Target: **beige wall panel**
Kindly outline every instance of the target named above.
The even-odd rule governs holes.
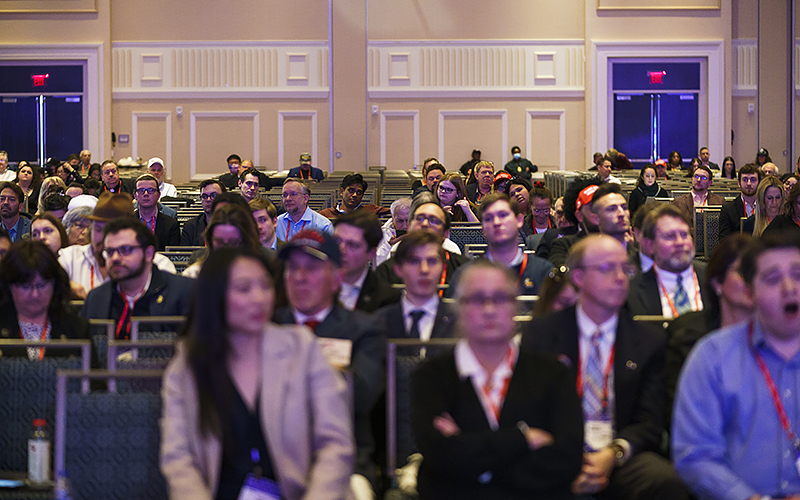
[[[112,0],[112,36],[114,41],[158,40],[327,40],[328,14],[327,2],[316,0],[297,0],[290,3],[256,0],[228,0],[222,3],[212,0]]]
[[[415,162],[414,142],[414,120],[413,116],[386,116],[385,136],[383,139],[386,145],[386,165],[388,169],[395,170],[408,170],[412,169]],[[420,161],[424,161],[427,156],[422,156]]]
[[[737,168],[754,161],[756,152],[759,146],[757,136],[758,118],[758,108],[756,96],[750,97],[732,97],[732,120],[735,125],[735,139],[732,148],[732,155],[736,161]],[[748,113],[748,104],[755,104],[755,113]]]
[[[771,157],[782,173],[787,171],[790,162],[788,156],[784,156],[782,152],[790,150],[790,134],[789,130],[790,114],[793,89],[791,74],[789,70],[792,54],[786,50],[791,41],[789,34],[790,28],[788,21],[789,5],[783,0],[760,0],[758,22],[762,35],[759,40],[758,50],[759,54],[758,69],[760,75],[769,75],[769,78],[760,78],[758,92],[759,124],[758,129],[759,145],[768,149]]]
[[[732,9],[732,38],[737,39],[755,39],[758,35],[758,2],[751,0],[730,0]]]
[[[167,124],[165,118],[151,117],[139,117],[137,120],[138,129],[137,134],[137,154],[145,161],[152,157],[158,157],[167,162],[172,160],[168,158],[167,149]],[[132,150],[133,144],[130,144]]]
[[[731,35],[731,5],[729,0],[723,0],[721,10],[679,10],[657,11],[598,11],[596,0],[586,0],[586,39],[623,40],[665,40],[674,41],[683,39],[690,40],[729,39]],[[666,2],[650,0],[655,6]]]
[[[467,115],[463,116],[446,116],[444,120],[444,143],[442,149],[444,153],[439,159],[447,165],[449,170],[457,170],[462,163],[470,159],[472,149],[480,149],[482,153],[482,160],[488,160],[494,162],[496,169],[501,169],[503,165],[502,161],[504,149],[503,145],[502,116],[495,116]]]
[[[218,174],[220,170],[218,165],[224,164],[224,158],[221,163],[217,158],[223,158],[228,155],[219,153],[226,151],[235,151],[244,158],[252,158],[254,149],[254,126],[259,118],[227,116],[229,117],[198,117],[196,123],[196,171],[197,175],[210,174]]]
[[[421,1],[416,0],[369,0],[369,40],[411,39],[555,39],[584,38],[584,25],[583,0],[495,0],[490,2],[479,0],[466,1],[454,0]]]
[[[284,161],[283,168],[287,170],[299,165],[299,158],[301,153],[307,152],[311,154],[313,150],[312,131],[312,117],[300,116],[287,116],[282,119],[284,132],[283,138],[284,156]],[[324,171],[327,171],[327,162],[327,158],[312,158],[312,164],[316,166],[321,164]]]
[[[560,166],[560,151],[562,146],[560,132],[560,119],[558,116],[548,115],[543,116],[539,115],[530,117],[531,123],[531,147],[532,151],[527,153],[527,158],[533,163],[538,166],[540,171],[547,170],[559,170]]]

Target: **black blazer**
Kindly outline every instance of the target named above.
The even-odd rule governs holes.
[[[614,369],[614,392],[616,436],[629,442],[634,454],[643,451],[659,451],[666,412],[665,367],[665,334],[647,325],[634,322],[624,309],[619,312],[619,321],[616,333]],[[579,333],[576,315],[576,306],[536,319],[526,325],[522,339],[522,348],[558,355],[576,377],[579,358]]]
[[[379,277],[371,270],[368,270],[359,295],[355,308],[362,311],[369,312],[374,312],[380,308],[400,301],[401,290],[392,288],[391,284]]]
[[[568,252],[572,245],[573,245],[587,234],[585,230],[578,233],[558,238],[552,241],[547,259],[552,263],[554,267],[559,267],[565,265]]]
[[[740,219],[745,216],[745,212],[742,195],[740,193],[733,201],[729,201],[722,205],[720,216],[720,225],[719,238],[721,239],[728,235],[740,232]]]
[[[406,331],[402,308],[400,301],[381,308],[375,312],[375,318],[383,326],[387,339],[396,339],[409,338],[409,333]],[[455,318],[450,308],[447,304],[440,300],[431,336],[431,338],[452,338],[454,332]]]
[[[800,227],[793,220],[782,214],[778,214],[772,221],[763,232],[761,236],[774,232],[788,232],[793,233],[796,237],[800,237]]]
[[[166,246],[177,246],[181,244],[180,226],[177,220],[157,210],[154,232],[157,244],[156,251],[165,251]],[[136,219],[140,218],[138,209],[135,213]],[[151,225],[147,223],[148,227]]]
[[[205,213],[202,213],[185,222],[182,227],[180,246],[204,246],[205,242],[203,234],[207,223]]]
[[[581,407],[576,393],[574,376],[552,356],[522,351],[516,364],[500,414],[498,431],[492,431],[470,379],[461,379],[457,372],[454,353],[434,358],[422,364],[411,380],[412,400],[411,425],[418,447],[424,458],[418,475],[418,489],[421,499],[571,499],[570,485],[581,469],[583,436]],[[551,432],[555,444],[531,452],[524,436],[516,426],[519,422]],[[449,413],[461,429],[461,434],[445,438],[433,425],[433,419],[445,412]],[[489,482],[479,480],[488,471],[492,473]]]
[[[663,314],[657,278],[655,273],[655,269],[651,268],[648,272],[639,274],[630,281],[629,292],[627,303],[627,308],[632,316],[641,315],[647,315],[662,316]],[[696,261],[693,263],[700,287],[701,298],[705,307],[709,302],[709,294],[706,282],[706,263]],[[687,292],[691,293],[688,289]]]
[[[578,231],[578,225],[563,228],[553,227],[544,232],[536,247],[532,248],[527,244],[530,240],[532,243],[531,237],[526,238],[526,248],[530,250],[535,250],[537,256],[549,260],[549,257],[553,241],[569,235],[575,235]]]

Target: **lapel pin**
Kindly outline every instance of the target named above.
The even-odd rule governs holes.
[[[159,295],[156,300],[157,305],[158,304],[160,304],[164,301],[163,296],[164,295]]]
[[[626,363],[626,367],[631,370],[633,370],[637,369],[637,364],[631,360],[628,360]]]

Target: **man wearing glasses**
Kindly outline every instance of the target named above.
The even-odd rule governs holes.
[[[138,208],[134,215],[145,224],[156,237],[157,245],[157,251],[165,251],[166,247],[179,245],[181,237],[179,224],[176,219],[159,211],[157,203],[160,197],[160,192],[158,186],[158,180],[150,174],[144,174],[137,179],[136,184],[135,197],[138,203]]]
[[[694,207],[701,206],[717,205],[720,206],[725,204],[725,198],[717,194],[708,192],[713,183],[713,175],[709,167],[700,164],[695,170],[692,179],[692,189],[690,193],[678,197],[673,200],[673,204],[681,210],[690,221],[694,222]]]
[[[294,235],[305,229],[315,229],[333,234],[333,226],[329,219],[312,210],[308,206],[310,191],[308,184],[296,178],[286,178],[282,188],[282,201],[285,212],[278,217],[277,221],[276,232],[278,240],[285,242],[289,241]]]
[[[130,187],[120,178],[118,167],[113,160],[107,160],[103,162],[101,169],[101,177],[103,184],[102,192],[121,193],[130,193],[131,191]]]
[[[225,187],[219,180],[213,179],[208,179],[201,182],[200,187],[200,195],[203,212],[197,216],[185,222],[182,230],[180,246],[204,246],[203,234],[212,214],[213,203],[217,195],[227,192]]]
[[[523,334],[522,348],[556,355],[572,371],[584,413],[584,453],[582,470],[571,484],[572,493],[582,497],[640,499],[688,499],[688,494],[668,460],[657,453],[661,444],[666,411],[665,370],[665,336],[634,320],[623,307],[628,295],[628,283],[635,270],[622,243],[607,235],[588,235],[571,247],[566,260],[572,282],[578,291],[577,305],[530,322]]]
[[[193,281],[187,278],[162,271],[153,265],[156,252],[155,236],[141,221],[131,217],[121,217],[105,224],[103,231],[103,247],[102,255],[106,263],[109,281],[88,293],[80,314],[87,319],[113,319],[115,323],[115,339],[130,340],[131,318],[135,316],[177,316],[187,314]]]

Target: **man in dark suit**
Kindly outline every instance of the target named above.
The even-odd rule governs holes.
[[[514,280],[503,267],[483,258],[467,265],[456,287],[457,324],[461,338],[452,353],[430,359],[418,368],[411,381],[412,402],[411,423],[416,442],[423,459],[419,470],[418,491],[422,499],[460,499],[551,500],[571,498],[570,486],[581,467],[582,448],[581,409],[574,387],[574,377],[553,355],[520,350],[512,340],[515,330],[514,316],[516,287]]]
[[[718,164],[709,161],[710,157],[710,152],[708,148],[704,146],[700,148],[698,157],[703,165],[708,167],[712,170],[716,170],[719,171],[719,167]]]
[[[375,257],[376,249],[382,238],[381,223],[374,213],[364,210],[357,211],[343,215],[334,221],[334,235],[338,243],[341,255],[343,275],[338,297],[340,304],[351,310],[356,309],[368,312],[372,312],[386,305],[400,301],[400,291],[392,288],[391,284],[376,275],[370,268],[370,263]]]
[[[125,181],[120,178],[117,164],[112,160],[107,160],[103,162],[101,169],[101,176],[103,183],[102,192],[120,193],[122,192],[131,194],[134,190]]]
[[[666,410],[665,371],[665,338],[663,334],[636,323],[623,308],[628,293],[628,279],[635,271],[622,244],[607,235],[590,235],[572,247],[567,260],[571,280],[578,291],[577,305],[530,323],[523,334],[522,348],[558,355],[577,377],[577,389],[581,397],[585,421],[585,448],[583,469],[572,484],[572,493],[581,496],[594,496],[599,499],[616,498],[649,500],[654,499],[688,499],[687,493],[668,461],[657,453],[660,447]]]
[[[135,216],[147,226],[156,237],[157,245],[157,251],[164,251],[167,246],[175,246],[180,245],[181,239],[179,223],[173,218],[159,211],[157,205],[160,195],[157,179],[148,173],[137,178],[135,196],[138,206]]]
[[[494,179],[494,164],[489,161],[480,161],[474,166],[476,182],[466,185],[466,196],[468,200],[474,204],[479,204],[483,197],[491,193]]]
[[[702,310],[708,299],[705,282],[705,264],[693,261],[695,250],[689,224],[681,211],[672,205],[665,204],[651,211],[645,218],[643,223],[641,244],[648,247],[648,253],[652,256],[654,264],[652,269],[635,277],[631,282],[628,303],[628,309],[632,315],[649,315],[671,317],[676,317],[685,312]]]
[[[733,200],[722,205],[720,216],[720,240],[730,234],[740,232],[741,218],[753,216],[755,212],[756,192],[762,176],[761,170],[754,164],[745,164],[737,173],[740,190],[740,194]]]
[[[692,222],[689,227],[694,229],[694,224],[695,212],[694,207],[699,206],[720,206],[725,204],[725,199],[720,195],[709,191],[713,183],[713,174],[709,167],[700,164],[695,170],[692,176],[692,188],[690,192],[674,199],[672,203],[682,211],[687,219]]]
[[[181,235],[181,246],[204,246],[204,241],[203,234],[212,214],[212,206],[217,195],[224,193],[228,190],[225,187],[219,180],[213,179],[205,179],[200,185],[202,213],[183,223]]]
[[[180,316],[188,313],[193,280],[159,270],[152,264],[156,252],[154,235],[140,220],[130,217],[120,217],[105,224],[103,231],[104,249],[102,253],[105,260],[110,281],[91,290],[87,296],[80,315],[88,319],[113,319],[116,323],[116,339],[128,339],[131,331],[131,317],[136,316]]]
[[[570,247],[588,234],[598,232],[598,228],[591,217],[593,196],[600,186],[600,182],[598,178],[576,179],[565,192],[564,199],[564,208],[565,216],[579,227],[578,233],[554,239],[550,247],[547,258],[556,267],[563,266]]]
[[[234,190],[238,188],[239,182],[239,171],[241,164],[241,159],[239,155],[235,154],[232,154],[227,157],[226,162],[230,172],[224,174],[219,177],[219,181],[225,186],[227,190]]]
[[[332,234],[310,229],[298,232],[279,252],[279,257],[285,261],[284,280],[289,306],[276,311],[275,318],[277,322],[285,324],[306,324],[319,338],[323,353],[333,367],[352,377],[355,417],[355,434],[357,453],[354,481],[362,487],[371,489],[376,483],[377,466],[372,459],[373,446],[369,415],[383,387],[384,338],[371,315],[356,310],[351,311],[341,306],[335,298],[342,281],[341,252]]]

